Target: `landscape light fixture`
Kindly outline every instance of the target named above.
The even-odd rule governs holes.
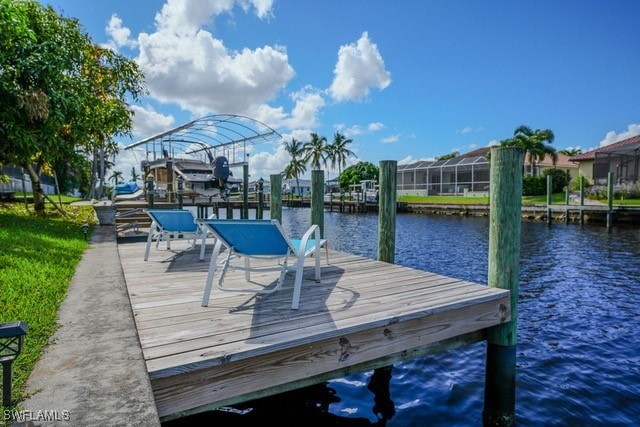
[[[3,370],[3,407],[11,406],[12,363],[18,356],[21,352],[23,347],[24,339],[28,329],[28,325],[20,320],[16,322],[6,323],[0,324],[0,360]]]
[[[84,223],[82,226],[82,230],[84,234],[85,241],[87,241],[88,237],[89,225],[88,223]]]

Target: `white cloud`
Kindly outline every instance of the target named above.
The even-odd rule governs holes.
[[[113,14],[110,19],[105,30],[106,34],[110,37],[110,41],[106,44],[113,49],[116,50],[123,46],[130,47],[137,47],[137,41],[130,38],[131,32],[129,28],[122,26],[122,20],[115,14]]]
[[[292,93],[290,97],[295,103],[291,113],[285,112],[283,107],[272,107],[266,104],[262,104],[250,107],[246,114],[274,128],[286,128],[292,130],[303,128],[315,128],[319,125],[318,118],[319,111],[325,106],[325,100],[319,90],[309,86],[301,90]]]
[[[415,163],[421,161],[436,161],[434,160],[436,159],[427,157],[425,158],[416,158],[411,155],[408,156],[398,161],[398,165],[403,165]]]
[[[161,114],[157,112],[151,107],[144,108],[134,104],[131,108],[134,112],[133,125],[133,131],[132,133],[141,139],[145,137],[151,136],[170,129],[174,127],[174,117]]]
[[[343,122],[333,126],[339,132],[343,134],[348,138],[351,138],[355,136],[366,134],[372,134],[381,130],[384,128],[384,124],[377,122],[364,126],[358,125],[354,125],[348,128],[346,126]]]
[[[626,132],[621,132],[623,133],[618,134],[614,131],[608,132],[605,137],[601,142],[600,140],[599,146],[601,147],[630,138],[635,136],[640,135],[640,124],[629,124]]]
[[[400,137],[400,135],[399,134],[395,134],[382,139],[380,142],[384,144],[394,143],[398,141]]]
[[[378,50],[377,45],[370,40],[365,31],[357,42],[341,46],[338,53],[338,59],[334,71],[334,79],[329,89],[331,95],[336,101],[361,100],[367,97],[372,87],[383,90],[390,85],[391,81],[390,73],[385,68],[383,59]]]
[[[465,134],[481,132],[484,129],[481,127],[477,127],[475,128],[470,126],[466,126],[466,127],[456,131],[456,133],[461,134]]]
[[[373,122],[375,123],[370,123],[368,126],[368,128],[370,132],[376,132],[381,130],[384,126],[384,124],[377,122]]]
[[[270,17],[272,1],[194,0],[168,0],[156,17],[156,31],[152,33],[142,33],[137,37],[140,50],[137,60],[146,77],[151,96],[162,102],[174,103],[199,115],[215,112],[245,114],[249,109],[272,100],[295,74],[289,63],[285,48],[280,46],[265,46],[252,49],[246,48],[240,51],[230,51],[224,45],[223,41],[214,37],[212,33],[201,28],[222,13],[230,13],[235,5],[240,5],[247,11],[252,4],[259,18]]]

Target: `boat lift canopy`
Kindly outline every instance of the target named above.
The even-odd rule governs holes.
[[[200,154],[211,156],[224,156],[228,158],[230,165],[237,164],[242,164],[247,161],[246,144],[253,144],[281,139],[281,135],[272,128],[261,122],[244,116],[227,114],[217,114],[203,117],[169,130],[136,142],[126,147],[125,151],[145,145],[147,160],[155,160],[162,157],[196,157]]]

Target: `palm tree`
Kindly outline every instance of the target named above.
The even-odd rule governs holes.
[[[352,143],[352,139],[347,139],[345,135],[335,132],[332,144],[328,145],[327,150],[328,152],[327,157],[331,162],[331,167],[334,168],[337,164],[339,171],[338,177],[342,172],[342,168],[346,166],[346,159],[351,156],[356,156],[355,153],[347,148],[348,144]]]
[[[440,156],[436,156],[435,159],[437,161],[442,160],[446,160],[451,159],[459,155],[460,154],[459,151],[451,151],[453,152]]]
[[[285,143],[285,149],[291,157],[290,163],[285,167],[284,174],[287,179],[296,178],[296,188],[300,189],[299,182],[299,176],[306,171],[306,161],[304,147],[303,143],[293,138],[290,143]]]
[[[121,178],[122,180],[122,172],[115,170],[110,177],[109,180],[114,181],[115,185],[121,184],[120,183]]]
[[[572,157],[582,154],[582,150],[579,148],[564,148],[566,149],[559,150],[558,153]]]
[[[536,129],[534,132],[529,126],[521,125],[516,128],[513,137],[509,139],[501,141],[501,146],[513,146],[523,148],[528,156],[532,171],[532,175],[536,176],[537,172],[535,166],[537,162],[543,160],[547,154],[550,156],[554,165],[557,163],[557,153],[555,149],[544,142],[552,143],[554,139],[554,132],[548,129],[542,130]]]
[[[136,169],[134,165],[131,170],[131,180],[132,182],[136,182],[141,178]]]
[[[316,132],[312,132],[310,141],[304,144],[303,149],[305,156],[305,160],[309,161],[314,170],[320,170],[322,162],[326,167],[328,151],[327,140],[325,136],[319,136]]]

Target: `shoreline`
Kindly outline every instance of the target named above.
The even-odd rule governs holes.
[[[437,204],[398,202],[398,212],[416,214],[441,216],[488,217],[490,211],[489,204],[453,204],[449,205]],[[580,205],[550,205],[552,219],[555,223],[561,221],[568,222],[580,222]],[[640,224],[640,206],[621,206],[617,205],[613,207],[614,223],[623,224]],[[584,205],[584,223],[606,223],[608,209],[606,205]],[[522,205],[522,218],[526,220],[547,221],[547,205],[538,204],[536,205]],[[569,217],[567,219],[567,209]]]

